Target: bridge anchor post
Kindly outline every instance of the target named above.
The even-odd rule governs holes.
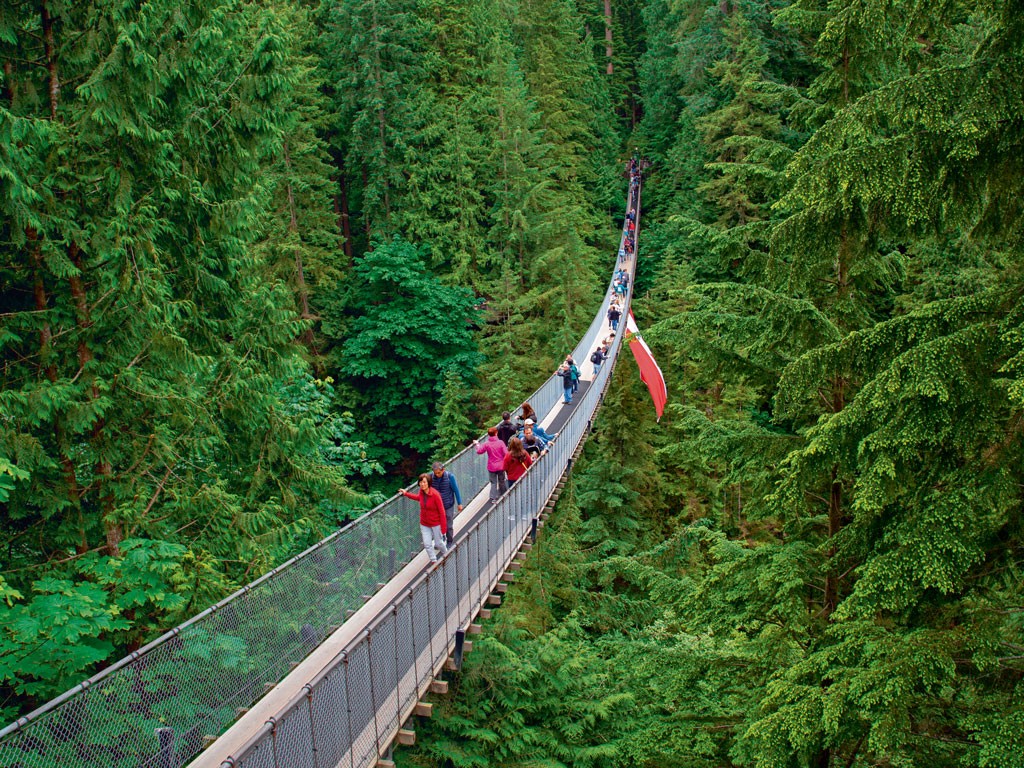
[[[159,760],[157,764],[158,768],[178,768],[178,764],[174,748],[174,728],[166,727],[155,728],[154,732],[158,740],[159,750],[158,754]]]
[[[456,630],[455,637],[455,646],[452,657],[454,664],[455,670],[461,670],[462,661],[464,653],[465,639],[465,630]]]

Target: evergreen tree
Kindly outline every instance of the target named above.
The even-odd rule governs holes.
[[[427,268],[425,252],[402,239],[376,244],[375,249],[356,259],[359,287],[348,296],[349,334],[342,345],[335,365],[355,382],[359,396],[360,428],[371,446],[371,455],[391,464],[398,459],[397,446],[404,446],[424,455],[429,453],[434,438],[436,420],[447,371],[455,371],[468,382],[480,359],[472,335],[474,297],[468,289],[444,286]]]
[[[282,386],[306,373],[295,339],[304,331],[290,289],[268,277],[253,248],[264,203],[264,167],[279,156],[296,72],[285,65],[296,43],[272,6],[227,1],[203,4],[149,3],[144,10],[44,1],[5,12],[0,55],[5,64],[0,130],[14,140],[3,148],[2,302],[9,310],[0,342],[4,363],[0,452],[13,467],[2,523],[6,546],[2,679],[8,700],[29,708],[116,654],[136,648],[155,633],[280,560],[303,530],[320,524],[299,501],[308,495],[347,499],[340,468],[325,466],[319,452],[325,436],[318,426],[289,412]]]
[[[445,375],[440,407],[438,413],[435,438],[432,446],[434,459],[443,461],[460,452],[474,433],[474,427],[467,414],[467,403],[468,399],[465,382],[460,374],[454,370],[448,370]]]

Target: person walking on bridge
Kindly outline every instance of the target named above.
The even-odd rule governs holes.
[[[572,380],[572,391],[574,395],[578,392],[580,373],[571,355],[567,355],[565,363],[569,368],[569,370]]]
[[[437,563],[440,557],[444,557],[448,551],[445,534],[447,529],[445,511],[441,496],[437,490],[431,487],[431,475],[423,472],[418,479],[418,493],[412,493],[399,488],[399,494],[419,502],[420,508],[420,525],[421,535],[424,547],[432,563]]]
[[[568,365],[563,363],[556,372],[556,375],[562,378],[563,388],[563,404],[570,404],[572,400],[573,388],[573,381],[571,372]]]
[[[432,466],[432,487],[437,490],[441,497],[444,507],[447,527],[446,532],[446,542],[449,547],[453,544],[454,534],[454,519],[457,513],[462,511],[463,507],[461,496],[456,479],[452,473],[446,470],[441,462],[434,462]]]
[[[508,446],[509,440],[518,432],[516,425],[512,423],[510,412],[506,411],[502,415],[502,421],[497,426],[497,435],[500,440]]]
[[[477,454],[488,454],[487,467],[490,479],[490,502],[496,502],[507,490],[507,483],[504,471],[504,459],[507,452],[507,446],[497,437],[498,431],[496,427],[490,427],[488,431],[488,439],[484,444],[474,441]]]
[[[504,462],[504,466],[510,487],[519,479],[524,475],[532,463],[532,459],[530,455],[524,448],[522,441],[517,436],[510,439],[509,452],[506,456]]]
[[[524,403],[522,407],[522,413],[517,417],[518,427],[520,431],[527,420],[532,420],[535,422],[539,422],[539,418],[532,407],[529,403]]]
[[[618,324],[622,313],[616,304],[612,304],[609,309],[607,314],[610,327],[613,331],[617,331]]]
[[[559,433],[549,434],[541,425],[537,423],[531,418],[525,421],[522,429],[517,433],[517,437],[523,438],[527,431],[529,431],[541,438],[545,443],[549,443],[557,437]]]

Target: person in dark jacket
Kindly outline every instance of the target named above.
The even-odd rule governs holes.
[[[462,511],[463,507],[459,488],[455,477],[450,471],[446,471],[442,462],[434,462],[432,466],[433,476],[431,480],[432,487],[438,491],[441,496],[445,511],[447,529],[446,530],[446,542],[449,547],[453,544],[454,532],[454,519],[457,513]]]
[[[532,428],[527,427],[522,438],[522,444],[525,451],[535,460],[544,455],[547,451],[547,442],[533,433]]]
[[[573,381],[571,372],[568,365],[563,363],[556,372],[556,375],[562,378],[563,388],[563,404],[568,404],[572,402],[573,386]]]
[[[444,506],[440,495],[437,490],[431,487],[431,474],[424,473],[419,476],[418,483],[419,490],[416,494],[408,492],[403,489],[399,489],[399,494],[420,502],[420,529],[424,547],[432,563],[437,563],[440,557],[444,557],[448,551],[445,534],[447,527]]]
[[[621,317],[621,312],[617,305],[612,304],[609,309],[607,315],[611,329],[617,331],[618,324]]]
[[[574,361],[571,355],[566,357],[565,363],[569,368],[572,379],[572,391],[574,395],[578,391],[579,383],[579,370]]]
[[[508,446],[509,440],[518,432],[516,425],[511,422],[511,413],[507,411],[502,414],[502,422],[497,425],[497,435],[500,440]]]

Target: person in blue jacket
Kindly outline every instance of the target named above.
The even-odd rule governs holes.
[[[454,533],[453,523],[457,512],[461,512],[463,508],[461,496],[456,479],[452,473],[446,470],[441,462],[434,462],[432,466],[433,474],[432,487],[439,492],[444,506],[447,526],[446,537],[446,542],[449,547],[453,544]]]

